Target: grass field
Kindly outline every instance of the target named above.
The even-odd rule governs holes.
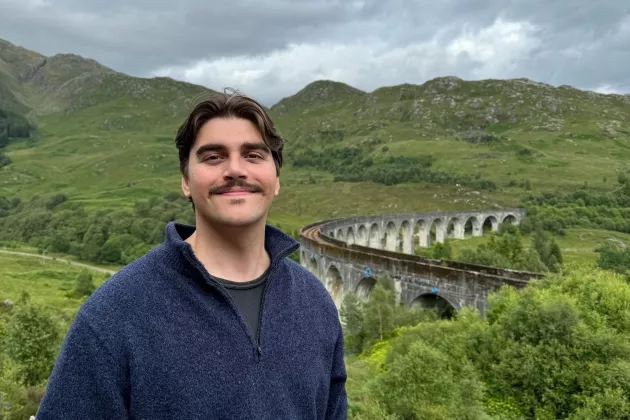
[[[50,309],[55,313],[61,316],[65,322],[71,320],[82,303],[81,299],[70,297],[66,294],[74,289],[76,279],[82,269],[68,264],[54,261],[44,260],[39,258],[0,254],[0,301],[7,299],[17,302],[20,298],[23,292],[28,293],[32,302]],[[92,271],[93,282],[97,287],[105,281],[105,274]]]

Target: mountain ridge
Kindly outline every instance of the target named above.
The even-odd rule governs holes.
[[[486,83],[491,81],[496,82],[521,83],[547,89],[556,92],[569,89],[591,95],[618,98],[630,105],[630,94],[602,93],[563,84],[556,86],[526,78],[465,80],[455,76],[447,75],[433,78],[419,84],[405,82],[400,84],[378,87],[371,91],[365,91],[344,82],[325,79],[320,79],[310,82],[293,94],[280,99],[268,108],[280,113],[288,100],[289,103],[299,97],[304,97],[302,101],[313,101],[313,96],[319,95],[322,100],[334,99],[338,96],[365,96],[374,95],[378,96],[389,90],[426,90],[429,94],[433,88],[433,93],[438,93],[440,89],[447,91],[460,83]],[[50,89],[49,84],[63,82],[72,79],[72,75],[64,74],[65,79],[59,80],[50,80],[50,74],[41,74],[41,70],[45,69],[54,73],[54,67],[64,67],[76,76],[89,72],[116,74],[138,80],[168,79],[174,82],[194,86],[198,85],[168,77],[154,77],[150,78],[133,76],[113,69],[103,65],[96,60],[91,58],[72,53],[63,53],[47,56],[14,44],[0,38],[0,60],[14,66],[21,81],[30,82],[36,85],[43,85],[43,89]],[[202,87],[210,91],[214,90],[208,87]],[[7,57],[14,59],[7,61]]]
[[[191,90],[199,93],[213,91],[202,86],[163,77],[145,78],[134,77],[102,65],[96,60],[72,53],[63,53],[46,56],[0,39],[0,66],[9,67],[16,79],[11,90],[14,94],[19,93],[24,97],[23,104],[40,116],[59,112],[69,114],[104,101],[114,99],[125,95],[136,96],[144,94],[150,98],[154,90],[158,90],[168,84],[174,85],[188,94]]]

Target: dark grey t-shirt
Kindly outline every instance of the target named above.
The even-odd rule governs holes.
[[[253,337],[257,337],[259,322],[259,316],[261,308],[262,298],[264,287],[268,276],[269,268],[259,278],[246,282],[235,282],[215,277],[213,277],[225,287],[232,297],[240,313],[243,317],[249,327]]]

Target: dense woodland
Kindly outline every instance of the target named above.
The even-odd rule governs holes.
[[[11,138],[22,139],[28,138],[31,136],[32,128],[28,121],[23,117],[17,114],[4,110],[0,109],[0,149],[6,146]]]
[[[626,278],[612,272],[590,267],[575,267],[562,274],[552,274],[519,291],[507,286],[492,297],[491,307],[485,318],[469,308],[459,311],[453,319],[436,319],[433,312],[396,305],[391,282],[386,278],[380,278],[367,303],[351,295],[345,297],[341,312],[346,334],[347,351],[363,363],[365,371],[351,401],[349,418],[367,420],[437,419],[495,420],[516,419],[626,419],[630,417],[630,314],[626,309],[630,303],[630,286]]]
[[[376,159],[368,155],[372,150],[373,143],[367,143],[361,146],[326,146],[320,150],[314,150],[307,147],[300,148],[299,152],[288,153],[288,157],[295,167],[311,167],[330,172],[334,175],[334,180],[340,182],[354,182],[369,181],[386,185],[393,185],[403,183],[410,183],[422,181],[439,184],[458,184],[480,189],[492,190],[496,189],[496,184],[491,181],[482,179],[478,176],[459,175],[432,169],[435,158],[429,155],[421,156],[387,156],[388,146],[382,146],[380,150],[384,156]]]
[[[2,149],[7,146],[11,139],[27,139],[31,137],[33,131],[29,122],[22,116],[0,108],[0,168],[8,165],[12,163],[11,159],[6,154]]]
[[[190,202],[179,193],[167,193],[163,197],[146,200],[136,201],[132,210],[105,210],[88,213],[79,203],[69,202],[64,194],[52,195],[46,198],[34,197],[28,201],[23,201],[17,197],[0,197],[0,245],[7,247],[15,247],[22,243],[36,248],[41,252],[70,254],[86,261],[109,264],[126,264],[145,254],[149,250],[163,241],[166,223],[173,221],[194,224],[194,213]],[[296,238],[298,233],[294,230],[287,232]],[[290,256],[295,259],[300,259],[297,252]]]

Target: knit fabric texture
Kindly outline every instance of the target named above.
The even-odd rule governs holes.
[[[37,414],[37,420],[58,419],[147,419],[198,419],[339,420],[347,417],[346,377],[342,331],[337,310],[328,292],[316,277],[287,256],[299,247],[298,241],[268,224],[265,231],[265,246],[272,260],[262,306],[259,335],[252,334],[225,288],[211,278],[184,239],[194,231],[194,227],[172,222],[166,225],[165,241],[122,269],[105,282],[80,308],[63,343]]]

